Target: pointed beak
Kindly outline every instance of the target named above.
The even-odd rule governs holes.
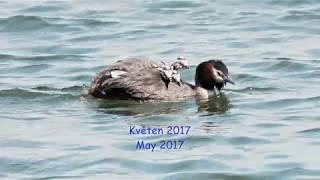
[[[231,80],[231,78],[227,76],[224,78],[224,82],[227,83],[227,82],[234,85],[236,84]]]

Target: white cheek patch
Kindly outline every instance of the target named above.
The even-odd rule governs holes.
[[[115,70],[110,72],[112,78],[117,78],[122,77],[120,76],[127,73],[127,72],[119,70]]]
[[[224,81],[224,79],[219,75],[217,71],[213,68],[213,75],[214,79],[216,82],[223,83]]]

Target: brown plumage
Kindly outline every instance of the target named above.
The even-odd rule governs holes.
[[[182,81],[180,85],[173,83],[166,84],[166,82],[161,75],[159,70],[160,64],[154,61],[147,59],[128,58],[124,60],[119,61],[114,64],[109,66],[97,75],[93,80],[90,87],[89,92],[92,96],[99,98],[112,99],[128,99],[148,101],[151,100],[163,100],[168,101],[198,97],[203,98],[207,98],[206,90],[213,90],[216,86],[219,90],[225,83],[216,83],[214,75],[215,68],[227,67],[220,61],[207,61],[202,63],[197,67],[196,74],[196,86],[187,83]],[[219,71],[228,73],[226,68]],[[119,72],[118,75],[113,75],[114,72]]]

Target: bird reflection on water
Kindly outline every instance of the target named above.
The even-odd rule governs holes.
[[[192,101],[192,100],[173,102],[140,102],[125,100],[102,100],[94,101],[98,104],[94,107],[99,111],[111,114],[115,114],[128,116],[137,115],[145,116],[152,115],[166,114],[175,113],[179,113],[187,109],[194,108],[195,106],[194,102],[196,102],[197,108],[197,113],[207,113],[203,115],[211,115],[224,113],[228,111],[232,106],[228,98],[222,93],[212,95],[208,100],[201,100]]]
[[[181,112],[186,105],[186,102],[141,102],[126,100],[101,100],[97,101],[97,110],[105,113],[129,116],[144,116],[161,114],[165,114],[176,113]]]
[[[206,115],[211,115],[224,113],[228,111],[232,106],[232,105],[227,97],[222,93],[215,93],[208,99],[202,100],[198,100],[197,102],[198,108],[198,112],[205,112],[209,113]]]

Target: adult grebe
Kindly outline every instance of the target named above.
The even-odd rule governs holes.
[[[209,60],[201,63],[196,67],[195,81],[195,85],[187,83],[180,79],[180,75],[176,79],[174,75],[179,75],[173,70],[173,76],[170,70],[172,77],[168,74],[165,67],[161,64],[151,60],[142,58],[130,58],[121,60],[109,66],[98,74],[93,80],[88,93],[95,97],[107,99],[129,99],[146,101],[155,100],[161,100],[168,101],[191,98],[195,97],[199,99],[204,99],[208,98],[208,90],[218,89],[219,91],[228,83],[235,84],[228,76],[228,70],[225,64],[219,60]],[[175,62],[172,69],[178,69],[184,64]],[[176,83],[169,83],[169,81],[176,81]],[[183,60],[182,58],[178,59],[179,60]]]

